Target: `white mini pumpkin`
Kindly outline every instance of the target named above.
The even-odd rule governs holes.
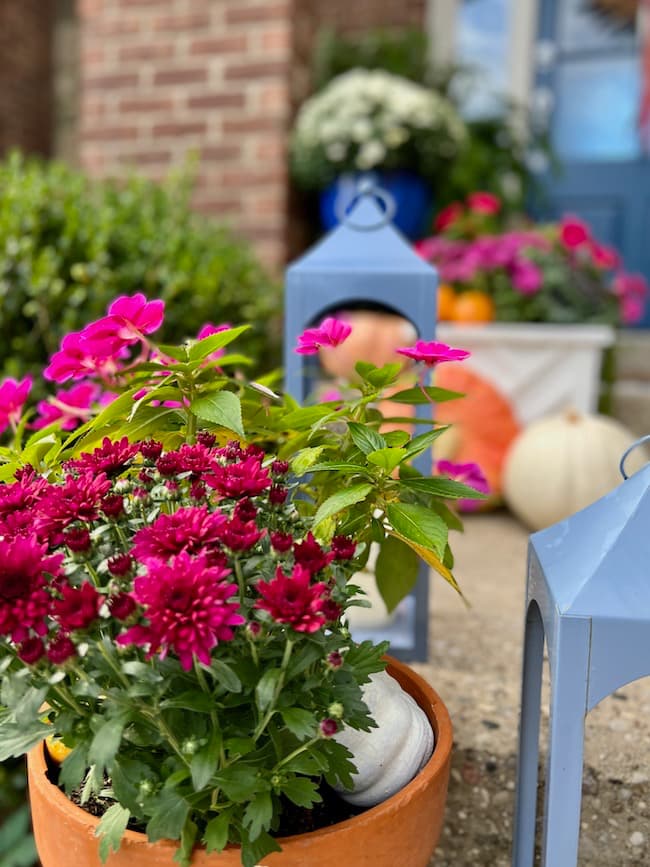
[[[371,682],[363,687],[363,699],[377,724],[369,733],[346,728],[335,735],[335,739],[347,747],[352,753],[357,772],[353,777],[354,787],[352,791],[343,787],[335,788],[342,799],[355,806],[370,807],[382,802],[400,790],[419,773],[432,755],[434,744],[433,732],[428,718],[410,695],[404,691],[396,680],[385,672],[371,675]]]
[[[620,458],[637,437],[615,420],[604,416],[584,414],[569,410],[560,414],[546,417],[531,424],[515,439],[507,455],[504,474],[504,494],[506,502],[515,515],[532,530],[542,529],[560,521],[596,501],[623,481],[619,468]],[[647,455],[640,448],[631,454],[626,464],[628,474],[635,472],[647,461]]]

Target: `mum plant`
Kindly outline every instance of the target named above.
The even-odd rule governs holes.
[[[323,189],[341,174],[379,169],[407,169],[417,173],[426,181],[432,182],[459,153],[466,140],[465,125],[452,104],[436,91],[385,71],[357,68],[338,76],[303,104],[298,114],[291,139],[291,168],[297,183],[307,189]]]
[[[220,852],[228,843],[240,845],[242,864],[250,867],[279,847],[275,837],[292,831],[291,815],[320,802],[327,784],[350,788],[356,768],[337,734],[346,728],[368,731],[373,725],[361,688],[383,665],[387,643],[356,642],[346,625],[346,611],[360,600],[352,576],[363,567],[372,540],[382,545],[376,573],[381,590],[391,607],[412,588],[419,555],[455,586],[447,529],[459,525],[448,501],[477,494],[465,485],[445,477],[426,478],[410,466],[411,459],[431,447],[443,427],[412,435],[405,431],[380,432],[383,420],[375,405],[398,378],[399,363],[378,368],[359,361],[355,396],[305,408],[273,390],[273,377],[253,382],[240,372],[247,359],[228,349],[246,327],[206,326],[202,337],[179,346],[155,345],[150,335],[162,325],[164,304],[138,295],[115,300],[106,316],[65,338],[44,373],[49,380],[67,386],[35,413],[25,409],[30,383],[6,380],[0,388],[0,423],[12,439],[0,452],[0,657],[1,663],[0,760],[25,753],[50,734],[69,751],[58,772],[58,783],[80,806],[99,814],[100,853],[105,860],[127,827],[147,832],[149,840],[178,840],[177,861],[189,865],[196,844]],[[302,335],[299,351],[311,352],[345,340],[347,325],[327,323]],[[402,352],[429,367],[460,354],[440,344],[419,344]],[[421,383],[390,396],[402,404],[455,396]],[[78,399],[80,388],[94,389],[92,401]]]
[[[642,275],[625,273],[617,251],[599,242],[586,223],[569,214],[555,223],[535,224],[523,217],[507,223],[502,219],[500,198],[490,193],[478,192],[470,195],[464,203],[456,202],[441,210],[434,224],[435,235],[418,243],[417,248],[421,255],[437,266],[442,281],[460,295],[479,292],[491,299],[496,320],[534,322],[632,324],[642,318],[649,287]]]

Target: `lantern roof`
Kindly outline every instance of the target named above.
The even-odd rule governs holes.
[[[430,277],[435,275],[434,269],[414,252],[407,240],[396,230],[371,191],[359,195],[356,203],[341,223],[288,268],[288,277],[295,276],[303,272],[346,271],[408,273]]]
[[[531,536],[530,545],[538,559],[546,581],[551,589],[560,614],[612,620],[647,621],[650,610],[650,462],[604,497],[569,518]]]

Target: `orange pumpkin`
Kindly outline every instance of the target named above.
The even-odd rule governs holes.
[[[396,355],[395,350],[400,347],[412,345],[417,338],[416,330],[412,324],[400,316],[390,313],[360,310],[343,312],[340,316],[352,326],[352,331],[344,343],[337,347],[323,347],[320,351],[320,359],[324,370],[332,376],[348,380],[352,379],[355,374],[354,368],[357,361],[366,361],[380,367],[389,362],[402,361],[406,365],[409,361],[402,356]]]
[[[472,323],[475,322],[489,322],[494,320],[495,316],[495,306],[491,297],[485,293],[477,290],[470,290],[458,294],[454,300],[450,318],[456,322]]]
[[[443,283],[438,286],[437,305],[438,321],[448,321],[453,319],[453,314],[457,298],[456,292],[452,286]]]
[[[510,403],[494,384],[477,373],[464,363],[447,363],[439,365],[435,373],[435,384],[440,387],[463,393],[464,398],[438,404],[435,413],[438,423],[453,425],[445,448],[446,432],[436,443],[436,458],[446,458],[460,463],[475,462],[480,466],[490,485],[491,494],[488,504],[495,504],[499,502],[502,490],[502,478],[505,459],[510,445],[521,430]]]

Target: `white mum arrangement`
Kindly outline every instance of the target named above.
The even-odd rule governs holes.
[[[291,141],[291,160],[293,176],[302,187],[316,189],[325,187],[338,175],[349,172],[362,172],[377,169],[410,169],[432,182],[443,166],[455,158],[466,140],[466,128],[452,104],[437,92],[404,78],[379,70],[354,69],[335,78],[323,89],[305,102],[298,113]]]

